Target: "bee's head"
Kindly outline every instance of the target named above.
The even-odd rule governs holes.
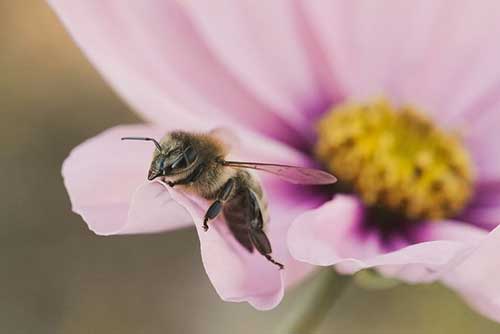
[[[173,139],[168,140],[161,146],[159,142],[152,138],[144,137],[125,137],[121,140],[142,140],[151,141],[156,145],[156,150],[148,172],[148,180],[153,180],[158,177],[163,176],[171,176],[182,173],[191,168],[196,162],[198,157],[198,153],[192,145],[184,143],[185,142]]]

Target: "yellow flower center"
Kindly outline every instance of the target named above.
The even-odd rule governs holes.
[[[332,108],[320,121],[318,127],[318,139],[315,149],[316,157],[351,190],[356,192],[367,205],[380,207],[396,211],[411,219],[435,219],[455,216],[464,208],[472,194],[472,186],[474,175],[470,157],[457,136],[438,129],[432,122],[412,107],[407,106],[395,109],[387,100],[382,99],[366,104],[349,103]]]

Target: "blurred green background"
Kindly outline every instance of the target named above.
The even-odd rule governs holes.
[[[0,0],[0,73],[1,183],[0,276],[0,334],[43,333],[268,333],[286,315],[293,303],[301,303],[296,291],[289,293],[279,308],[269,312],[256,311],[246,304],[225,303],[220,300],[208,281],[200,260],[197,237],[192,229],[161,235],[98,237],[88,230],[80,217],[72,213],[60,174],[60,165],[72,148],[86,139],[115,124],[137,122],[138,118],[107,86],[72,42],[55,16],[43,1],[16,1]],[[418,286],[401,286],[390,291],[365,292],[354,287],[348,289],[320,329],[319,333],[500,333],[500,326],[481,317],[464,305],[458,296],[438,285]]]

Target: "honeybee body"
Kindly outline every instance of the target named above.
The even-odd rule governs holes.
[[[237,241],[251,253],[255,249],[269,260],[282,268],[282,265],[274,261],[269,255],[272,251],[271,245],[264,231],[264,227],[269,219],[267,202],[262,187],[256,177],[246,170],[225,166],[219,162],[224,160],[229,151],[226,145],[216,137],[210,134],[195,134],[183,132],[168,133],[160,142],[163,151],[155,151],[150,171],[150,178],[159,178],[171,186],[175,186],[188,193],[199,196],[207,200],[216,200],[208,209],[203,228],[208,229],[208,221],[215,218],[221,212],[229,229]],[[164,152],[173,152],[174,157],[179,153],[175,151],[180,147],[184,148],[189,147],[194,153],[192,157],[185,157],[188,161],[179,164],[182,168],[177,172],[172,171],[165,175],[157,175],[166,167],[158,165],[158,159],[163,159]]]
[[[160,142],[148,137],[124,137],[124,139],[152,141],[156,147],[148,174],[148,180],[160,179],[172,187],[178,187],[183,191],[203,198],[212,202],[205,215],[203,223],[203,228],[208,231],[208,222],[215,219],[222,214],[229,229],[240,245],[250,252],[256,250],[269,261],[283,270],[284,266],[271,257],[272,250],[271,245],[264,231],[265,226],[269,219],[266,199],[262,188],[257,178],[245,169],[251,169],[265,171],[276,175],[292,183],[305,184],[327,184],[336,182],[335,177],[325,172],[308,168],[266,163],[229,161],[225,160],[229,152],[228,146],[219,136],[215,130],[207,134],[197,134],[180,131],[175,131],[165,135]]]

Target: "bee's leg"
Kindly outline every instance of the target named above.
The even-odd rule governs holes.
[[[253,192],[249,191],[251,204],[252,214],[249,221],[249,236],[252,243],[259,252],[262,255],[270,262],[278,266],[280,270],[284,269],[284,265],[274,260],[270,254],[272,253],[272,248],[269,240],[267,236],[263,230],[263,220],[261,210],[258,202]]]
[[[165,182],[171,187],[175,187],[173,186],[178,185],[188,184],[197,181],[204,171],[205,167],[205,165],[204,164],[200,164],[190,175],[183,179],[182,179],[175,181],[169,181]]]
[[[222,211],[223,205],[222,201],[218,200],[216,200],[216,201],[212,203],[210,207],[208,209],[205,215],[202,227],[206,232],[208,229],[208,221],[211,220],[215,219],[220,213]]]
[[[211,204],[206,213],[204,219],[202,227],[206,232],[208,229],[208,221],[214,219],[221,213],[223,208],[223,204],[228,200],[232,191],[234,187],[235,181],[231,177],[224,185],[219,192],[217,196],[215,201]]]
[[[271,255],[272,251],[270,243],[268,238],[263,230],[254,229],[250,229],[249,234],[252,243],[259,252],[262,255],[270,262],[278,266],[280,270],[284,269],[284,265],[274,260]]]

